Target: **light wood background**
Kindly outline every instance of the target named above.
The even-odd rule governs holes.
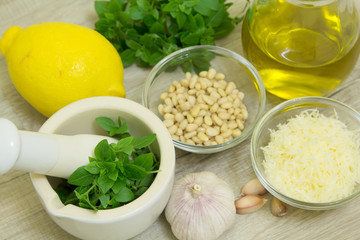
[[[335,210],[325,211],[308,211],[289,207],[289,213],[285,217],[279,218],[272,216],[270,212],[270,200],[260,211],[247,215],[237,215],[235,224],[231,229],[222,235],[220,239],[337,239],[360,239],[360,198],[343,207]],[[17,171],[12,171],[0,176],[0,240],[30,240],[75,239],[55,224],[43,209],[31,183],[28,173]],[[94,8],[94,2],[90,0],[0,0],[0,37],[7,28],[14,25],[26,27],[33,23],[56,21],[73,23],[93,28],[97,18]],[[235,193],[239,193],[242,185],[255,176],[251,166],[249,154],[249,147],[250,139],[240,145],[224,152],[208,155],[198,155],[176,150],[177,158],[176,175],[177,179],[190,172],[209,170],[214,172],[230,184]],[[37,131],[46,119],[34,109],[18,94],[9,77],[5,58],[0,55],[0,117],[6,118],[14,122],[19,129]],[[336,90],[329,96],[347,103],[360,112],[360,63],[358,63],[349,78]],[[140,103],[140,98],[144,80],[151,69],[143,69],[133,66],[126,69],[124,83],[128,98]],[[175,239],[171,231],[170,226],[162,215],[153,225],[134,239]],[[228,37],[217,42],[217,45],[222,46],[242,54],[241,43],[241,25],[238,25],[233,33]],[[245,0],[235,0],[230,10],[231,15],[240,15]],[[268,95],[267,100],[267,109],[282,101],[276,97]],[[269,199],[270,195],[264,195]]]

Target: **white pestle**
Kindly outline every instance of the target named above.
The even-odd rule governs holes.
[[[94,149],[101,140],[107,139],[109,143],[117,142],[117,140],[109,137],[97,135],[85,134],[74,135],[70,136],[66,135],[49,134],[27,131],[18,130],[16,126],[10,121],[0,117],[0,174],[3,174],[13,169],[36,173],[63,178],[67,178],[79,167],[89,163],[89,156],[93,157]]]

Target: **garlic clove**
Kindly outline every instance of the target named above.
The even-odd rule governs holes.
[[[271,211],[274,216],[278,216],[279,217],[283,216],[287,214],[287,209],[286,204],[281,201],[275,197],[273,197],[271,203]]]
[[[241,196],[250,195],[262,195],[266,193],[267,191],[263,186],[260,181],[256,178],[254,178],[246,183],[243,187],[241,191]]]
[[[235,205],[237,214],[246,214],[259,210],[267,201],[268,200],[258,195],[246,195],[242,197],[241,197],[235,201]]]

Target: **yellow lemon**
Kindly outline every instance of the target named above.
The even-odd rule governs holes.
[[[48,117],[64,106],[79,99],[96,96],[114,96],[125,97],[125,90],[123,86],[123,66],[119,55],[116,50],[108,40],[96,31],[82,26],[67,23],[53,22],[32,25],[25,29],[15,26],[9,28],[0,40],[0,51],[5,56],[8,67],[10,77],[19,93],[36,109],[44,115]]]

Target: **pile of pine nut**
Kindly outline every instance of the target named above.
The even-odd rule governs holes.
[[[185,78],[179,81],[174,80],[168,88],[168,92],[161,93],[160,99],[164,102],[158,105],[158,111],[164,118],[164,122],[173,138],[182,142],[189,144],[207,146],[221,144],[231,140],[241,135],[244,128],[244,123],[248,116],[248,112],[246,107],[243,103],[244,93],[239,91],[234,83],[225,81],[225,75],[222,73],[217,73],[213,67],[208,70],[200,72],[199,75],[189,73],[185,73]]]

